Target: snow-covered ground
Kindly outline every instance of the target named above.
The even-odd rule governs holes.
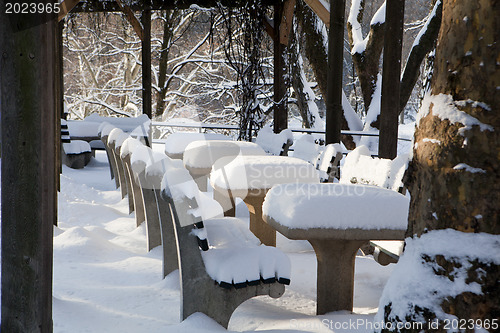
[[[144,225],[136,228],[133,214],[128,214],[127,200],[123,199],[110,178],[106,155],[102,152],[98,152],[95,159],[83,169],[75,170],[64,167],[61,179],[61,191],[59,195],[59,225],[54,232],[54,254],[53,311],[54,332],[202,332],[224,332],[223,328],[202,314],[196,314],[179,323],[179,287],[178,270],[161,279],[162,262],[160,247],[146,252],[146,238]],[[382,290],[395,265],[381,266],[369,256],[356,258],[354,314],[344,312],[315,316],[316,272],[316,260],[312,248],[304,241],[291,241],[279,236],[277,245],[290,257],[292,264],[292,281],[281,298],[257,297],[242,304],[232,316],[229,326],[229,331],[332,332],[371,332],[370,326],[377,309]],[[248,213],[243,205],[238,206],[238,215],[248,218]]]

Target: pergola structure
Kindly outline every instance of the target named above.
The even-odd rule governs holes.
[[[204,8],[216,5],[216,0],[81,0],[64,0],[60,5],[61,11],[57,17],[50,15],[6,14],[3,10],[0,14],[0,92],[2,135],[2,306],[1,330],[7,332],[52,332],[52,249],[53,227],[57,222],[57,192],[59,172],[58,151],[60,132],[59,121],[63,107],[61,25],[57,23],[69,12],[90,12],[123,11],[142,40],[143,52],[143,112],[151,116],[151,95],[150,16],[151,10],[186,8],[194,4]],[[380,141],[379,156],[393,158],[396,154],[402,31],[404,0],[387,0],[386,30],[384,53]],[[328,77],[326,143],[340,142],[343,47],[345,0],[334,0],[329,11],[319,0],[304,0],[329,27]],[[282,99],[285,94],[283,56],[288,39],[296,0],[262,0],[275,8],[274,24],[266,23],[266,30],[273,36],[275,43],[275,91],[274,130],[278,131],[287,127],[286,105]],[[244,0],[219,0],[224,6],[239,6]],[[140,11],[140,20],[134,15]]]

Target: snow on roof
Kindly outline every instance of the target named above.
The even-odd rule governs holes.
[[[269,216],[279,223],[290,228],[306,229],[311,228],[362,229],[385,229],[406,230],[410,199],[394,191],[378,187],[365,185],[324,183],[318,184],[291,183],[274,186],[267,194],[263,206],[263,214]]]
[[[225,157],[220,159],[213,165],[210,177],[210,181],[212,185],[222,189],[240,190],[257,189],[268,189],[277,184],[291,183],[296,182],[319,183],[319,175],[314,166],[307,162],[297,158],[282,156],[240,156],[234,157]]]
[[[379,305],[379,311],[375,317],[374,322],[383,323],[384,315],[387,310],[386,305],[392,302],[391,312],[387,314],[390,318],[398,321],[406,317],[409,309],[413,309],[417,306],[424,310],[428,309],[440,319],[457,320],[455,316],[444,313],[440,304],[446,297],[454,297],[465,292],[476,294],[482,294],[481,286],[477,283],[469,280],[467,271],[475,260],[500,266],[500,236],[483,233],[466,233],[450,229],[444,230],[433,230],[416,238],[407,238],[404,252],[385,286]],[[423,256],[434,257],[441,254],[448,260],[452,260],[457,263],[453,273],[453,279],[435,273],[436,264],[427,263],[423,260]]]
[[[247,155],[265,155],[264,151],[261,147],[254,143],[241,141],[227,141],[205,140],[203,141],[195,141],[188,144],[184,153],[183,161],[185,166],[195,168],[210,168],[219,158],[227,156],[236,156],[240,154]]]
[[[181,154],[185,152],[186,146],[190,143],[194,141],[207,140],[230,140],[229,137],[222,134],[214,133],[204,133],[182,132],[177,132],[169,135],[165,142],[165,152],[168,154]]]

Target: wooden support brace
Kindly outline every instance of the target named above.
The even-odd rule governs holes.
[[[307,5],[313,10],[324,23],[327,27],[328,29],[330,26],[330,16],[329,9],[326,8],[320,0],[304,0]]]
[[[137,19],[129,6],[122,4],[121,0],[116,0],[117,3],[121,9],[125,14],[129,23],[130,23],[137,34],[141,41],[143,41],[144,36],[143,35],[143,29],[141,24],[138,19]]]
[[[60,11],[58,14],[58,22],[59,22],[64,19],[67,15],[80,1],[81,0],[64,0],[59,4]]]
[[[281,17],[281,21],[279,27],[280,31],[279,33],[280,39],[280,43],[287,46],[289,42],[289,38],[293,22],[293,17],[296,1],[297,0],[286,0],[283,6],[283,11]]]
[[[274,21],[269,18],[266,16],[264,16],[263,20],[264,28],[266,32],[274,42],[275,39],[275,34]]]

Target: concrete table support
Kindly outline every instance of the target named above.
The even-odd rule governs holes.
[[[270,246],[276,246],[276,230],[274,229],[262,220],[262,206],[267,190],[259,190],[257,191],[250,191],[249,193],[243,200],[247,206],[249,211],[250,221],[250,231],[260,239],[263,244]]]
[[[315,250],[317,261],[317,314],[320,315],[330,312],[343,310],[352,311],[353,305],[354,279],[355,257],[360,246],[367,241],[353,240],[333,240],[310,239],[309,241]]]
[[[406,230],[400,229],[361,229],[357,228],[347,229],[325,228],[311,228],[307,229],[289,228],[276,221],[271,217],[264,215],[263,219],[273,228],[289,239],[300,240],[308,240],[314,248],[317,259],[317,314],[321,315],[332,311],[352,311],[353,305],[355,255],[360,246],[372,239],[383,240],[403,240]]]

